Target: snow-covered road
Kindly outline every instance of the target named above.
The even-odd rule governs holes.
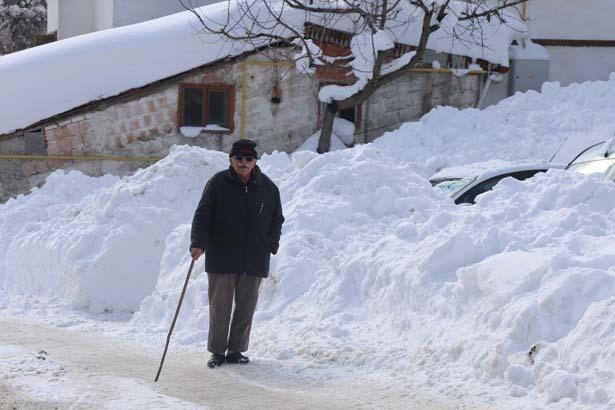
[[[3,318],[0,322],[0,374],[0,410],[4,406],[22,408],[129,408],[133,409],[180,408],[225,408],[242,409],[273,408],[277,409],[322,408],[338,409],[377,408],[431,409],[470,408],[462,402],[439,398],[388,381],[350,378],[336,370],[338,376],[332,381],[331,374],[319,383],[317,374],[326,370],[315,368],[308,371],[314,374],[296,373],[287,364],[271,360],[256,360],[248,366],[226,366],[212,371],[205,367],[206,353],[170,350],[159,383],[153,383],[161,352],[155,348],[100,334],[77,332],[69,329],[49,327],[43,324]]]

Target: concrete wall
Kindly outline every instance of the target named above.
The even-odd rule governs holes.
[[[615,26],[612,21],[615,14],[615,2],[611,0],[530,0],[527,4],[527,10],[528,24],[532,38],[551,39],[574,39],[597,40],[615,40]]]
[[[95,0],[94,9],[94,27],[95,31],[97,31],[112,28],[114,27],[114,2],[110,0]]]
[[[47,33],[51,33],[58,30],[59,8],[59,0],[47,0]]]
[[[179,12],[185,10],[177,0],[48,0],[48,32],[57,31],[59,40],[96,31],[137,23]],[[190,0],[185,3],[194,6],[200,6],[218,2],[221,0]]]
[[[541,0],[528,2],[527,7],[528,26],[533,39],[588,40],[610,40],[615,41],[615,24],[613,24],[613,15],[615,15],[615,0],[584,0],[580,2],[576,0]],[[549,75],[549,81],[558,81],[563,85],[567,85],[573,82],[582,82],[608,79],[611,72],[615,72],[615,47],[576,47],[546,46],[551,56]]]
[[[608,40],[615,41],[615,27],[612,23],[612,17],[615,13],[615,1],[608,0],[532,0],[526,3],[525,12],[531,39],[566,40]],[[574,82],[605,80],[609,78],[611,72],[615,72],[615,47],[583,47],[561,46],[545,46],[546,50],[550,54],[548,81],[557,81],[564,86]],[[508,96],[508,74],[504,74],[501,82],[491,84],[489,92],[484,102],[483,107],[495,104]],[[523,14],[524,7],[519,5],[519,15]]]
[[[177,0],[102,0],[109,2],[114,2],[114,27],[132,24],[164,16],[183,11],[185,10]],[[183,3],[194,7],[215,3],[222,0],[188,0]]]
[[[72,37],[95,31],[95,0],[59,0],[58,17],[58,31],[57,36],[58,40]]]
[[[547,48],[551,56],[551,62],[549,68],[549,81],[558,81],[563,85],[567,85],[574,82],[578,82],[602,80],[607,80],[611,73],[615,72],[615,47],[555,47],[549,46]]]

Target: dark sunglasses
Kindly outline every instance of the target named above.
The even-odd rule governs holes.
[[[252,156],[236,155],[232,157],[237,161],[242,161],[244,158],[247,162],[251,162],[255,160],[256,159]]]

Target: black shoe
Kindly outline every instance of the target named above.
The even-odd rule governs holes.
[[[221,366],[225,361],[225,357],[223,354],[213,353],[212,354],[210,358],[207,363],[208,368],[213,368]]]
[[[244,364],[249,363],[250,359],[246,356],[243,355],[239,352],[232,352],[234,353],[229,353],[226,357],[226,361],[227,363],[236,364]]]

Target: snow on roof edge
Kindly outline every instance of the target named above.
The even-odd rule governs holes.
[[[198,22],[192,12],[186,11],[145,22],[87,34],[32,48],[0,57],[0,87],[3,91],[0,103],[0,135],[12,133],[32,126],[46,119],[65,113],[93,102],[100,101],[189,71],[226,58],[239,56],[252,48],[226,42],[220,44],[220,39],[196,30]],[[210,15],[227,11],[224,2],[205,6],[198,10]],[[37,99],[23,98],[24,91],[36,91]]]

